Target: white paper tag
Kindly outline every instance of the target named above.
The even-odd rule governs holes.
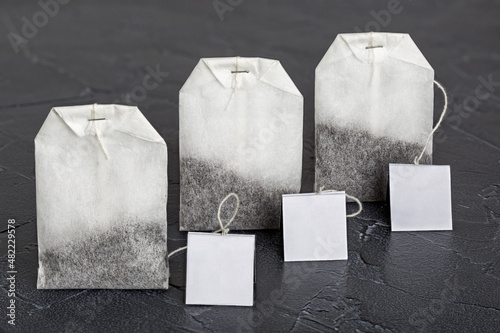
[[[252,306],[253,302],[254,276],[255,235],[224,235],[213,233],[206,233],[188,232],[187,253],[186,294],[186,304]]]
[[[285,261],[310,261],[333,260],[347,260],[346,201],[345,192],[329,192],[320,194],[313,193],[303,194],[291,194],[283,195],[283,218],[284,252]]]
[[[392,231],[423,231],[452,230],[451,193],[451,186],[450,167],[446,165],[424,165],[402,164],[389,164],[389,170],[390,192],[391,226]]]

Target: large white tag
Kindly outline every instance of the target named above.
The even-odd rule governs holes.
[[[284,252],[285,261],[310,261],[333,260],[347,260],[346,200],[345,192],[329,192],[320,194],[313,193],[303,194],[291,194],[283,195],[283,218]]]
[[[394,164],[389,164],[389,171],[390,191],[391,225],[392,231],[419,231],[452,230],[451,193],[451,185],[450,166],[432,165]]]
[[[215,305],[253,306],[254,275],[255,235],[223,235],[215,233],[206,233],[188,232],[187,257],[186,290],[186,304]]]

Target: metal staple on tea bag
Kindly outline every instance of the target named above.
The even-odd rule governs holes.
[[[382,48],[383,48],[383,45],[375,45],[374,47],[373,42],[374,40],[373,35],[373,31],[370,31],[370,45],[365,47],[365,49]]]

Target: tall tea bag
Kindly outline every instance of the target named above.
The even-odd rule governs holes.
[[[209,58],[201,59],[180,91],[179,102],[180,168],[180,230],[215,230],[217,226],[217,208],[219,203],[228,192],[236,192],[242,204],[239,214],[240,218],[232,224],[232,229],[276,229],[280,227],[281,204],[281,194],[299,192],[301,183],[302,148],[303,98],[278,60],[233,57],[229,58]]]
[[[167,148],[165,142],[136,107],[116,105],[83,105],[68,107],[56,107],[52,109],[35,139],[38,248],[39,254],[38,289],[45,289],[164,289],[168,288],[167,237],[166,205],[167,201]]]
[[[406,163],[418,155],[425,140],[432,127],[433,113],[433,87],[434,71],[408,34],[394,33],[354,33],[338,35],[316,69],[315,96],[316,148],[316,184],[330,188],[340,188],[363,201],[380,201],[386,199],[389,163]],[[432,146],[428,146],[421,163],[426,164],[431,162]]]

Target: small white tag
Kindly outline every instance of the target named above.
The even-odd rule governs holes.
[[[450,166],[432,165],[394,164],[389,164],[389,170],[390,192],[391,226],[392,231],[423,231],[452,230],[451,193],[451,185]]]
[[[345,192],[330,192],[319,194],[314,193],[304,194],[291,194],[283,195],[283,218],[284,252],[285,261],[310,261],[333,260],[347,260],[347,254],[346,203]]]
[[[186,294],[186,304],[252,306],[253,302],[254,276],[255,235],[224,235],[213,233],[206,233],[188,232],[187,253]]]

